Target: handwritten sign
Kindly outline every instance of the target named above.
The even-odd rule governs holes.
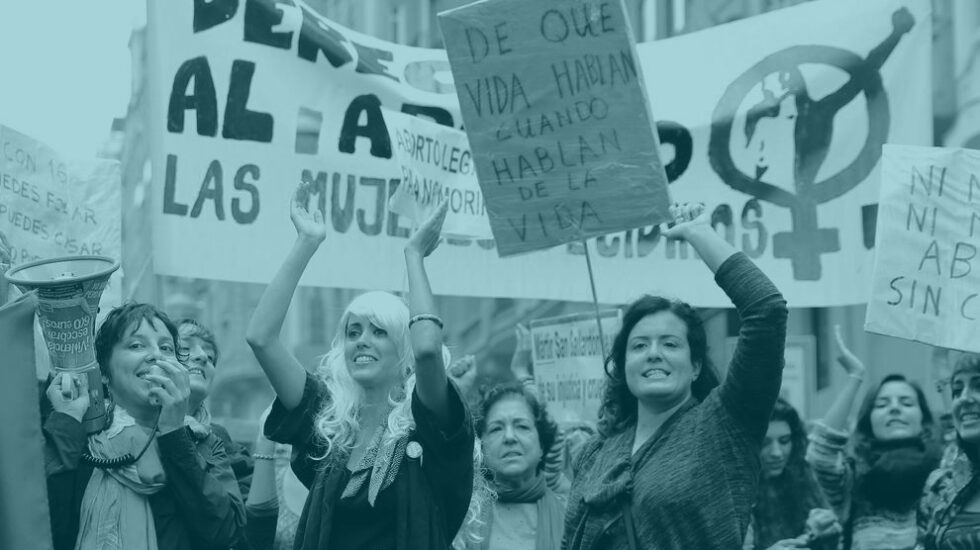
[[[255,257],[279,259],[296,234],[287,214],[295,181],[314,185],[329,234],[319,254],[330,261],[312,261],[301,284],[364,289],[405,290],[403,269],[337,270],[336,262],[384,261],[400,258],[412,223],[389,209],[389,199],[400,182],[401,171],[385,123],[384,108],[464,129],[446,50],[408,47],[356,32],[317,14],[308,3],[259,0],[237,3],[148,1],[148,120],[153,169],[153,269],[156,274],[266,284],[274,277],[279,261],[255,262]],[[907,83],[930,78],[932,33],[928,1],[882,0],[874,2],[810,2],[675,38],[638,44],[636,63],[652,105],[673,200],[711,202],[714,229],[762,268],[795,307],[822,307],[866,303],[871,279],[881,143],[932,144],[931,90]],[[429,260],[432,287],[447,295],[592,302],[581,241],[530,254],[499,257],[494,240],[448,239]],[[685,243],[665,238],[661,227],[652,221],[642,226],[588,239],[600,303],[625,303],[646,292],[678,296],[700,307],[731,307],[731,302]],[[895,13],[907,7],[916,22],[908,33],[893,38]],[[810,105],[808,120],[831,121],[815,139],[793,105]],[[602,180],[604,186],[626,181],[613,178]],[[799,179],[802,172],[821,180]]]
[[[390,110],[383,111],[393,150],[401,171],[401,181],[389,200],[389,210],[420,224],[445,200],[449,202],[449,209],[443,228],[443,235],[467,238],[488,239],[492,238],[482,192],[478,183],[468,142],[465,132]]]
[[[61,256],[102,255],[121,260],[121,187],[119,162],[106,159],[76,159],[64,157],[43,143],[0,124],[0,229],[11,245],[11,265]],[[102,298],[102,316],[121,301],[121,269],[113,276]]]
[[[658,152],[659,146],[634,44],[622,1],[494,0],[471,4],[439,15],[454,81],[500,256],[507,256],[669,220],[667,180]]]
[[[576,314],[536,320],[530,324],[535,381],[542,400],[555,420],[561,424],[584,421],[596,423],[605,385],[604,357],[611,349],[613,340],[621,323],[621,313],[618,309],[599,312],[606,344],[601,347],[595,315],[590,313]]]
[[[865,327],[868,331],[965,351],[980,352],[980,340],[976,337],[980,314],[980,261],[977,244],[980,233],[980,151],[957,149],[886,145],[883,152],[882,177],[877,232],[878,238],[871,296],[867,311]]]

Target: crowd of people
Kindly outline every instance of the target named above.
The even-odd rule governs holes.
[[[473,357],[451,360],[424,261],[439,247],[445,204],[412,235],[403,251],[409,289],[407,300],[378,290],[360,295],[344,310],[330,348],[315,369],[307,370],[283,344],[280,333],[295,290],[306,267],[328,233],[322,214],[310,205],[310,188],[301,184],[290,205],[297,238],[257,306],[244,337],[276,393],[250,452],[209,416],[207,400],[220,353],[212,331],[192,319],[175,322],[152,304],[126,304],[109,313],[95,340],[110,421],[104,430],[87,434],[80,423],[91,402],[85,377],[50,379],[42,402],[46,468],[53,537],[56,549],[232,549],[375,550],[826,549],[875,550],[980,548],[980,355],[963,355],[944,385],[956,435],[946,440],[919,384],[898,374],[886,376],[866,393],[852,428],[848,420],[864,386],[866,367],[837,333],[837,348],[848,381],[824,417],[809,426],[780,394],[788,311],[786,301],[767,276],[712,229],[703,205],[675,206],[667,237],[689,242],[731,300],[741,321],[737,344],[723,380],[709,359],[706,331],[699,312],[684,302],[647,295],[628,305],[605,365],[606,381],[598,423],[556,425],[534,385],[528,331],[518,325],[511,382],[477,388]]]

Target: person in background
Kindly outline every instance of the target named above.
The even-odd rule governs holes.
[[[461,529],[480,514],[469,510],[475,486],[474,435],[470,414],[454,384],[447,378],[442,329],[423,261],[437,247],[448,204],[443,204],[410,238],[404,250],[409,286],[409,307],[400,299],[386,292],[368,292],[355,298],[341,316],[338,333],[315,374],[307,373],[280,339],[282,325],[300,277],[327,234],[327,225],[320,210],[311,209],[311,185],[302,182],[292,198],[290,215],[298,237],[278,272],[264,292],[248,325],[246,339],[277,395],[264,428],[270,440],[293,445],[293,471],[310,490],[297,532],[295,548],[307,550],[423,550],[448,548]],[[346,269],[369,269],[366,264]]]
[[[44,422],[46,468],[53,540],[56,550],[135,550],[139,549],[186,550],[232,547],[242,538],[245,520],[244,506],[221,439],[212,433],[200,434],[188,426],[191,397],[190,376],[178,353],[178,329],[163,312],[148,304],[127,304],[111,310],[97,333],[95,343],[96,356],[107,392],[108,427],[88,436],[80,423],[89,405],[87,377],[70,377],[66,386],[64,375],[54,378],[46,393],[52,410]]]
[[[927,481],[917,514],[918,536],[918,548],[925,550],[971,550],[980,548],[980,354],[964,354],[956,363],[948,384],[952,416],[956,434],[956,445],[959,452],[944,465],[932,473]]]
[[[608,377],[600,417],[600,436],[589,443],[581,454],[568,505],[563,547],[568,550],[671,548],[731,550],[742,546],[757,491],[760,472],[759,454],[780,387],[788,310],[784,299],[769,279],[743,254],[738,252],[710,226],[710,213],[702,204],[672,207],[675,222],[662,236],[686,241],[714,274],[715,281],[731,298],[742,321],[738,341],[724,384],[719,386],[708,356],[704,325],[696,310],[682,302],[654,296],[643,296],[628,307],[606,364]]]
[[[814,424],[806,457],[828,501],[843,523],[843,548],[854,550],[911,550],[916,544],[916,511],[927,476],[939,464],[940,448],[936,424],[923,392],[918,385],[899,374],[887,375],[875,389],[867,394],[859,411],[857,424],[852,434],[847,431],[847,420],[867,371],[862,361],[847,348],[841,336],[839,326],[835,328],[840,363],[848,374],[847,383],[822,420]],[[854,446],[852,455],[846,451],[849,442]]]
[[[806,430],[796,410],[780,397],[774,407],[761,452],[762,478],[753,512],[749,532],[743,545],[744,550],[778,550],[794,548],[824,548],[829,550],[837,547],[840,529],[835,515],[831,511],[804,458],[807,440]],[[811,533],[826,534],[819,540],[814,540]]]
[[[560,550],[561,539],[565,507],[562,501],[549,487],[543,475],[543,459],[555,441],[556,429],[535,394],[519,383],[495,386],[485,397],[477,421],[477,433],[482,443],[485,464],[497,496],[496,502],[485,516],[485,525],[481,550]]]
[[[189,417],[187,424],[196,434],[205,434],[212,430],[224,443],[229,462],[238,482],[243,499],[247,498],[253,469],[253,461],[245,447],[233,440],[227,430],[218,423],[213,422],[207,399],[214,384],[220,352],[213,332],[196,320],[185,318],[177,322],[179,340],[180,354],[187,357],[187,362],[191,394],[189,401]]]

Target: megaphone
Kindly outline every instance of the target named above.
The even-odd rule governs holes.
[[[67,256],[31,262],[16,266],[6,271],[5,278],[23,292],[37,291],[38,304],[37,314],[54,372],[87,377],[91,404],[81,421],[87,433],[95,433],[104,428],[108,421],[101,377],[94,350],[96,317],[101,296],[112,273],[119,269],[119,263],[111,258],[102,256]]]

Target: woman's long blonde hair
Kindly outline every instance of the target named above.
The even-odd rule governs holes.
[[[415,388],[414,358],[409,328],[409,311],[404,301],[392,294],[380,291],[372,291],[360,295],[351,302],[341,316],[338,329],[332,341],[330,350],[321,360],[315,375],[323,382],[330,397],[316,416],[314,423],[316,433],[325,445],[325,454],[318,459],[325,458],[335,451],[351,451],[360,430],[359,411],[364,398],[363,388],[350,375],[345,356],[346,327],[352,314],[363,317],[376,326],[386,331],[395,346],[397,361],[403,380],[402,384],[391,391],[388,398],[393,408],[387,417],[384,443],[390,443],[408,434],[415,426],[411,408],[411,396]],[[484,504],[491,501],[490,490],[481,471],[482,460],[478,443],[474,447],[474,487],[469,508],[453,546],[460,549],[468,543],[480,541],[481,517]],[[444,365],[449,366],[450,360],[448,349],[443,347]]]

